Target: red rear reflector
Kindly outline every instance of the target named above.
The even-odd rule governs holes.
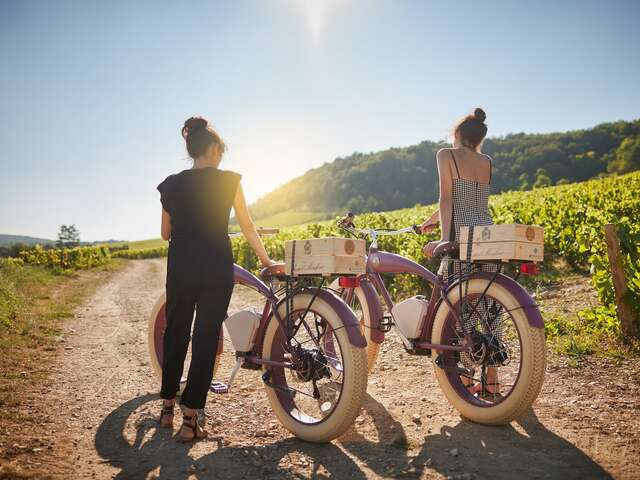
[[[359,277],[340,277],[339,278],[338,282],[340,287],[345,288],[355,288],[359,287],[360,283],[360,281]]]
[[[533,263],[523,263],[520,267],[520,273],[523,275],[532,275],[530,276],[537,275],[539,272],[539,268],[537,264]]]

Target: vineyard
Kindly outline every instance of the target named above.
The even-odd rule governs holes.
[[[51,268],[70,269],[86,269],[107,264],[110,260],[111,256],[108,248],[100,246],[94,247],[81,247],[57,249],[45,249],[38,245],[34,248],[21,251],[17,261],[29,265],[38,265]]]
[[[115,258],[134,259],[156,258],[161,257],[166,257],[168,253],[168,246],[159,246],[151,248],[127,249],[119,250],[113,252],[111,256]]]
[[[629,289],[626,300],[639,315],[640,313],[640,172],[623,176],[616,176],[580,183],[537,189],[526,192],[509,192],[492,197],[490,205],[495,223],[512,223],[535,224],[545,227],[545,263],[550,264],[558,258],[563,258],[576,271],[589,272],[602,304],[599,308],[581,313],[593,328],[617,333],[614,292],[609,268],[602,226],[608,223],[618,224],[625,264],[625,273]],[[357,215],[356,226],[393,229],[420,223],[436,209],[435,204],[383,213],[370,213]],[[333,221],[284,229],[279,235],[264,239],[266,248],[272,258],[283,259],[283,240],[342,235]],[[428,236],[414,235],[382,237],[378,240],[381,249],[401,254],[434,268],[423,255],[422,248],[428,241],[439,238],[439,231]],[[234,257],[238,263],[254,271],[258,269],[257,259],[244,239],[237,238],[233,240]],[[390,285],[392,293],[414,293],[425,288],[418,279],[399,277],[393,279]]]

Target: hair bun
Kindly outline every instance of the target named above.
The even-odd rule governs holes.
[[[181,131],[183,137],[185,138],[191,133],[195,130],[202,129],[206,129],[208,126],[208,122],[205,118],[201,117],[191,117],[186,120],[183,127]]]
[[[486,114],[483,109],[477,107],[474,111],[473,115],[475,119],[481,123],[483,123],[486,119]]]

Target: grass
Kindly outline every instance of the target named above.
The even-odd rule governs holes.
[[[598,305],[597,297],[589,276],[577,273],[561,258],[554,261],[542,264],[539,275],[532,277],[521,277],[519,281],[528,291],[534,293],[541,310],[545,323],[545,333],[548,347],[554,352],[567,357],[569,366],[580,367],[588,356],[603,357],[621,359],[640,354],[640,344],[632,342],[624,342],[620,336],[618,318],[594,318],[593,307]]]
[[[114,260],[110,264],[87,271],[59,273],[39,266],[7,267],[0,268],[0,437],[5,429],[4,421],[14,417],[21,401],[21,397],[29,387],[46,378],[48,367],[54,360],[60,341],[61,328],[63,319],[72,316],[75,308],[91,294],[114,271],[124,265],[123,261]]]

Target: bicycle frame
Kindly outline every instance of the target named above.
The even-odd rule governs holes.
[[[240,284],[256,291],[266,298],[253,349],[245,358],[246,362],[258,365],[273,365],[290,367],[286,364],[261,358],[264,336],[271,313],[276,318],[282,328],[287,331],[287,322],[279,315],[279,308],[282,303],[287,301],[287,297],[279,298],[274,290],[266,285],[263,281],[239,265],[234,264],[234,279],[236,284]],[[336,295],[331,291],[319,287],[315,288],[305,286],[301,289],[313,290],[314,298],[319,298],[328,303],[340,316],[344,324],[351,345],[361,348],[366,347],[366,341],[361,333],[358,321],[350,308]]]
[[[396,329],[406,347],[411,348],[445,350],[468,351],[471,347],[465,346],[454,346],[429,343],[431,339],[431,331],[435,314],[442,299],[448,304],[456,320],[460,321],[458,314],[446,295],[440,294],[446,289],[446,285],[441,278],[423,266],[403,256],[388,252],[380,251],[375,247],[370,247],[367,262],[367,277],[371,282],[376,291],[380,293],[389,312],[393,309],[394,303],[381,277],[381,273],[402,274],[410,274],[417,275],[432,286],[432,293],[429,302],[426,315],[421,321],[422,325],[421,334],[418,339],[410,340],[404,337],[400,331]],[[385,334],[380,330],[380,315],[377,319],[372,317],[372,329],[376,328],[380,333],[377,343],[382,343]],[[369,304],[369,311],[378,312],[382,311],[381,307]],[[364,293],[368,303],[370,299],[374,301],[379,297]],[[365,281],[365,289],[368,282]]]
[[[378,250],[376,246],[371,245],[366,266],[368,271],[360,280],[360,284],[371,318],[371,329],[369,340],[379,344],[384,341],[384,332],[381,327],[383,315],[380,300],[381,296],[389,312],[393,309],[394,303],[380,275],[384,273],[395,274],[409,274],[416,275],[432,286],[432,291],[425,317],[421,320],[422,326],[420,336],[416,339],[408,339],[396,328],[398,334],[408,350],[469,351],[471,347],[468,342],[461,346],[456,346],[437,344],[431,342],[433,324],[437,310],[443,301],[448,305],[451,314],[461,324],[460,313],[450,302],[448,293],[453,289],[459,287],[467,278],[460,279],[448,285],[441,276],[435,274],[423,266],[403,256]],[[543,321],[538,308],[534,301],[526,291],[513,279],[499,272],[495,273],[475,272],[472,278],[485,278],[505,288],[517,298],[530,324],[537,328],[543,328]],[[352,299],[348,296],[347,303]]]

